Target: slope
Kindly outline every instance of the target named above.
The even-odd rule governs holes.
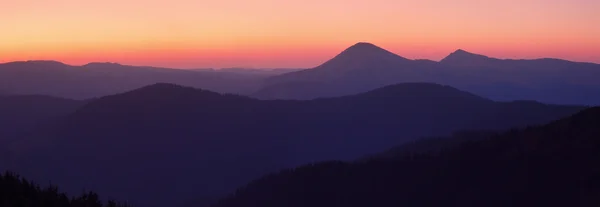
[[[62,121],[56,121],[56,126],[34,131],[31,136],[11,145],[12,169],[37,180],[52,180],[75,192],[83,187],[131,201],[145,201],[158,205],[197,196],[212,197],[220,195],[267,172],[311,162],[334,159],[348,160],[355,159],[422,136],[444,135],[460,129],[499,129],[543,123],[577,112],[584,107],[547,105],[531,102],[516,102],[504,103],[494,102],[451,87],[426,83],[406,83],[386,87],[357,95],[308,101],[263,101],[235,95],[227,95],[169,84],[156,84],[125,93],[105,97],[92,101]],[[153,185],[149,188],[139,189],[149,183]]]
[[[9,92],[13,94],[36,95],[45,95],[77,99],[86,99],[120,93],[156,83],[165,82],[213,90],[225,93],[237,93],[246,94],[257,90],[260,82],[270,75],[260,74],[247,74],[232,72],[183,70],[164,68],[130,66],[113,63],[92,63],[81,66],[74,66],[52,61],[23,61],[21,62],[12,62],[0,64],[0,90]]]
[[[546,103],[588,105],[600,105],[600,99],[596,94],[600,94],[600,85],[596,80],[600,78],[600,65],[591,63],[581,63],[549,58],[526,60],[498,59],[468,52],[464,50],[457,50],[439,62],[423,60],[410,60],[399,56],[369,43],[359,43],[350,47],[330,60],[315,68],[274,76],[267,79],[263,87],[253,94],[254,97],[265,99],[309,99],[327,97],[334,97],[365,92],[387,85],[406,82],[430,82],[452,86],[484,97],[499,101],[534,100]]]
[[[79,107],[84,105],[85,101],[80,101],[46,96],[30,95],[15,95],[1,96],[0,94],[0,145],[5,145],[10,141],[17,138],[20,134],[35,126],[62,116],[66,116],[73,112]]]
[[[521,130],[513,130],[495,135],[484,135],[476,140],[469,138],[461,145],[454,146],[441,151],[426,153],[401,153],[392,158],[383,158],[353,163],[335,162],[326,162],[285,170],[259,179],[240,189],[230,196],[220,201],[215,207],[276,206],[301,207],[338,206],[526,206],[597,206],[600,201],[600,156],[600,108],[596,107],[540,127],[531,127]]]

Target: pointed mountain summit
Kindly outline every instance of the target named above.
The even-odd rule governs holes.
[[[321,97],[329,97],[355,94],[358,92],[364,92],[387,85],[402,82],[418,82],[423,80],[420,76],[421,69],[426,68],[433,64],[439,64],[436,62],[432,63],[412,60],[399,56],[389,51],[370,43],[360,42],[349,47],[328,61],[314,68],[284,74],[271,77],[266,80],[268,85],[253,95],[265,99],[309,99]]]
[[[351,46],[343,51],[332,59],[317,67],[314,69],[331,70],[337,70],[348,71],[364,69],[379,69],[383,68],[386,69],[397,68],[398,64],[402,64],[411,61],[389,51],[370,43],[364,42],[360,42]]]
[[[600,98],[596,94],[600,93],[600,85],[597,80],[600,76],[600,64],[572,62],[558,59],[502,59],[473,53],[460,49],[453,52],[440,61],[406,59],[372,44],[363,42],[353,45],[323,64],[311,69],[277,75],[266,79],[264,86],[253,95],[262,99],[309,99],[349,95],[367,91],[387,85],[410,82],[428,82],[449,85],[495,100],[533,100],[545,103],[598,105]]]
[[[391,52],[375,45],[371,43],[365,42],[360,42],[351,46],[343,51],[340,55],[365,55],[369,54],[376,55],[388,55],[393,54],[394,56],[398,56]]]
[[[486,56],[469,52],[466,51],[461,49],[458,49],[440,61],[440,62],[445,64],[460,65],[477,65],[489,62],[491,60],[495,60],[492,58],[490,58]]]

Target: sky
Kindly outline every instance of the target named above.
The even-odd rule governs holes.
[[[292,67],[297,68],[313,67],[329,59],[356,42],[371,42],[406,58],[439,60],[458,48],[494,57],[523,59],[549,57],[579,61],[600,63],[600,0],[425,0],[186,0],[0,0],[0,62],[23,60],[55,60],[76,65],[92,62],[116,62],[124,64],[185,68],[251,67],[258,68]]]

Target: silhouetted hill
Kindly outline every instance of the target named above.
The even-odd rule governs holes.
[[[458,139],[469,140],[442,150],[419,153],[401,153],[392,158],[384,158],[352,163],[338,162],[324,162],[286,170],[260,178],[239,189],[235,193],[219,202],[215,207],[257,207],[284,206],[288,207],[371,206],[499,206],[570,206],[593,207],[600,203],[600,157],[600,107],[586,110],[573,116],[538,127],[533,127],[496,134],[480,134],[478,138],[464,138],[458,135],[449,139]]]
[[[450,70],[469,78],[463,79],[459,78],[448,84],[497,100],[525,99],[536,100],[548,103],[563,103],[595,105],[600,105],[600,98],[596,94],[600,93],[600,85],[594,80],[600,76],[600,64],[582,63],[550,58],[523,60],[502,59],[492,58],[474,54],[466,55],[464,51],[452,54],[440,62]]]
[[[50,121],[62,116],[66,116],[75,111],[78,107],[83,106],[85,102],[47,96],[31,95],[22,95],[4,96],[0,95],[0,145],[5,145],[6,142],[16,138],[19,134],[24,132],[28,129],[45,122]]]
[[[451,87],[425,83],[404,83],[350,96],[302,101],[263,101],[236,95],[227,95],[170,84],[156,84],[128,92],[101,98],[90,102],[50,129],[35,131],[31,137],[10,144],[10,157],[14,157],[9,168],[40,181],[49,180],[63,185],[69,191],[77,191],[84,187],[116,198],[159,205],[201,197],[214,197],[230,191],[236,187],[266,173],[302,164],[331,159],[348,160],[356,159],[423,136],[441,136],[460,129],[499,129],[544,123],[576,112],[584,108],[576,106],[559,106],[525,102],[504,103],[491,101]]]
[[[592,105],[600,105],[600,97],[594,94],[600,94],[600,84],[595,80],[600,78],[600,65],[589,63],[581,63],[549,58],[529,60],[498,59],[468,52],[464,50],[457,50],[439,62],[422,60],[410,60],[399,56],[368,43],[360,43],[347,49],[332,59],[315,68],[274,76],[267,79],[264,86],[252,96],[263,99],[310,99],[324,97],[333,97],[354,94],[364,92],[387,85],[405,82],[430,82],[452,86],[490,99],[502,101],[525,100],[534,100],[546,103]],[[313,86],[306,85],[313,82]]]
[[[343,51],[330,60],[312,69],[303,70],[284,74],[272,77],[267,79],[267,86],[256,92],[253,96],[265,99],[309,99],[321,97],[330,97],[348,95],[364,92],[387,85],[395,84],[401,82],[418,82],[427,81],[417,70],[421,69],[434,67],[435,63],[431,63],[420,61],[414,61],[401,57],[386,50],[369,43],[358,43]],[[306,86],[307,83],[315,84],[317,86]],[[320,89],[312,90],[317,87]]]
[[[332,59],[314,69],[333,70],[341,70],[345,71],[360,70],[366,67],[373,69],[371,70],[380,69],[391,69],[387,66],[392,65],[402,64],[410,61],[406,59],[370,43],[361,42],[350,47],[343,51]]]
[[[589,63],[572,62],[570,61],[550,58],[532,59],[523,59],[519,60],[511,59],[503,59],[493,58],[486,56],[465,51],[466,50],[459,49],[446,57],[439,62],[449,65],[469,66],[484,67],[482,66],[497,67],[523,67],[523,69],[536,70],[550,72],[565,72],[559,70],[569,70],[569,67],[582,66],[586,65],[590,67],[597,66],[597,64]],[[539,67],[541,68],[534,68]]]
[[[214,71],[199,71],[149,67],[130,66],[113,63],[91,63],[81,66],[73,66],[53,61],[23,61],[0,64],[0,90],[9,92],[13,94],[42,95],[79,99],[85,99],[114,94],[131,90],[155,83],[164,82],[212,90],[225,93],[232,93],[249,94],[257,90],[261,81],[269,75],[254,73],[241,73]]]
[[[487,56],[471,53],[461,49],[459,49],[449,55],[440,61],[440,62],[445,64],[460,65],[477,65],[489,63],[489,64],[493,64],[494,59],[487,57]]]

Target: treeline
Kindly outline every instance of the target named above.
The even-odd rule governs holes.
[[[131,205],[110,200],[105,203],[102,202],[97,194],[93,192],[87,192],[77,197],[69,198],[66,193],[60,192],[56,186],[51,186],[43,188],[37,184],[11,172],[6,172],[0,175],[0,206],[3,207],[131,207]]]

